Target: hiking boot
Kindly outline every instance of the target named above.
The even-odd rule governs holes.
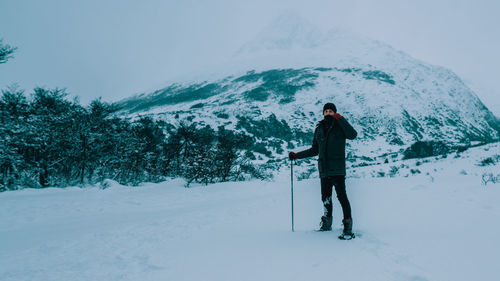
[[[343,231],[343,235],[348,235],[352,236],[353,234],[352,230],[352,226],[353,222],[352,223],[352,218],[347,218],[349,219],[344,219],[342,220],[344,227]]]
[[[332,216],[328,217],[326,216],[322,216],[321,218],[320,227],[319,231],[329,231],[333,228],[331,228],[332,222]]]

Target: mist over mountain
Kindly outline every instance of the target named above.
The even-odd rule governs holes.
[[[149,93],[142,93],[117,103],[122,109],[118,114],[123,117],[132,118],[145,115],[164,120],[175,125],[184,120],[216,128],[223,125],[226,129],[243,131],[255,139],[255,147],[248,149],[256,155],[256,161],[283,161],[286,151],[310,145],[315,124],[322,118],[322,105],[327,102],[335,103],[339,112],[349,121],[358,132],[358,138],[348,143],[347,154],[349,162],[369,161],[390,156],[394,158],[408,157],[415,144],[427,144],[430,155],[444,153],[452,148],[465,147],[476,144],[498,141],[500,136],[500,121],[488,109],[471,89],[451,70],[420,61],[381,42],[338,29],[323,31],[294,14],[285,14],[275,20],[254,39],[243,46],[227,63]]]

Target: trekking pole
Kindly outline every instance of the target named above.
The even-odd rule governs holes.
[[[292,232],[294,232],[294,207],[293,190],[293,160],[291,160],[291,193],[291,208],[292,226]]]

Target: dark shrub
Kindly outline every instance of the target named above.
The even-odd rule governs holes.
[[[417,141],[404,151],[404,155],[403,159],[422,158],[432,156],[443,155],[449,153],[450,149],[447,145],[440,141]]]

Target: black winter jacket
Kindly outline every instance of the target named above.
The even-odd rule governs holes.
[[[346,139],[355,139],[357,135],[356,131],[347,121],[344,117],[340,117],[338,120],[334,120],[332,124],[325,134],[324,126],[326,126],[324,120],[320,121],[316,127],[311,148],[297,153],[297,158],[300,159],[315,156],[319,154],[318,161],[318,166],[320,177],[322,178],[335,175],[346,175],[345,154],[345,147]]]

